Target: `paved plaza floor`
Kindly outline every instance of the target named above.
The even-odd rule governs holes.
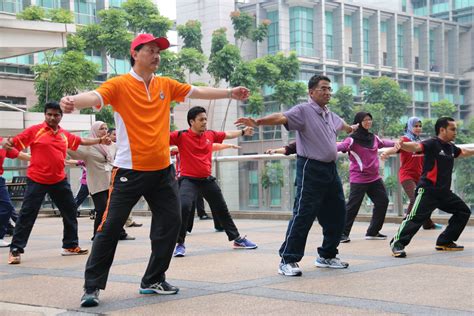
[[[350,243],[340,245],[340,257],[350,263],[350,268],[342,270],[321,269],[315,267],[316,250],[322,239],[320,226],[315,222],[309,236],[306,248],[306,255],[300,263],[303,273],[302,277],[285,277],[277,274],[279,259],[278,250],[283,240],[287,222],[282,220],[258,220],[236,219],[236,224],[240,231],[260,246],[255,250],[233,250],[224,233],[214,232],[212,221],[196,220],[194,230],[187,238],[187,255],[183,258],[173,258],[166,280],[180,288],[178,295],[158,296],[139,295],[138,288],[150,254],[149,231],[151,217],[136,217],[135,221],[144,223],[143,227],[126,229],[130,234],[138,238],[133,241],[120,241],[117,250],[106,290],[100,293],[101,304],[94,308],[80,308],[84,268],[87,256],[61,257],[60,253],[62,229],[61,219],[56,217],[40,217],[36,223],[20,265],[7,265],[8,248],[0,248],[0,315],[81,315],[96,314],[119,315],[474,315],[474,226],[467,227],[458,242],[467,248],[462,252],[437,252],[433,247],[439,231],[420,230],[406,250],[409,257],[402,259],[392,257],[387,241],[368,241],[363,239],[368,223],[362,222],[355,223]],[[90,249],[93,222],[86,217],[80,217],[79,224],[81,246]],[[398,228],[397,224],[385,224],[382,232],[392,237]]]

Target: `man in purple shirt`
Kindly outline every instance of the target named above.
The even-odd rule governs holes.
[[[336,257],[341,235],[343,231],[346,213],[344,196],[341,181],[337,172],[335,161],[337,157],[336,137],[338,132],[343,130],[349,133],[357,130],[357,125],[350,126],[334,113],[327,108],[331,95],[330,79],[326,76],[315,75],[308,82],[309,97],[308,102],[297,105],[283,113],[275,113],[256,120],[252,118],[239,118],[235,123],[256,127],[262,125],[284,125],[287,130],[296,130],[297,156],[296,184],[297,188],[292,218],[289,223],[286,234],[286,238],[279,251],[281,259],[278,272],[283,275],[290,276],[298,276],[303,275],[297,263],[302,259],[308,234],[316,217],[322,227],[324,237],[322,246],[318,248],[319,257],[315,261],[316,267],[333,268],[347,268],[349,264]]]

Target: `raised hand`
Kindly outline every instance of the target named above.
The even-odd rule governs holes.
[[[240,86],[239,87],[235,87],[231,89],[231,91],[230,98],[233,99],[240,100],[244,100],[248,99],[250,92],[251,91],[247,88]]]
[[[234,123],[235,125],[239,127],[246,126],[253,127],[257,127],[258,125],[255,119],[254,119],[250,117],[240,117],[242,118],[238,118]]]
[[[71,113],[74,111],[75,107],[74,98],[71,96],[66,96],[60,99],[60,106],[63,112],[66,113]]]

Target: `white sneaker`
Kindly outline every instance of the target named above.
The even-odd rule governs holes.
[[[315,266],[321,268],[322,268],[343,269],[348,267],[350,265],[346,262],[342,262],[338,257],[333,258],[329,258],[329,259],[321,257],[318,257],[315,262]]]
[[[0,239],[0,247],[9,247],[10,245],[10,243],[5,241],[2,239]]]
[[[302,271],[301,270],[296,262],[292,263],[286,263],[288,264],[280,263],[279,266],[278,273],[282,275],[289,276],[300,276],[302,275]]]

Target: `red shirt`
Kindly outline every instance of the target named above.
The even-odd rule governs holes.
[[[423,167],[423,163],[424,155],[422,152],[414,153],[401,150],[400,152],[401,166],[399,170],[399,182],[401,183],[407,180],[412,180],[418,182],[422,173]],[[401,138],[406,142],[410,142],[412,141],[408,138],[404,136]]]
[[[212,147],[213,143],[222,143],[226,136],[226,132],[206,131],[202,134],[198,134],[189,129],[186,131],[175,131],[170,134],[170,145],[175,145],[179,147],[180,163],[180,176],[185,176],[197,178],[205,178],[211,175],[212,161]]]
[[[66,153],[67,149],[76,150],[81,142],[81,137],[72,134],[58,126],[57,131],[53,131],[44,121],[44,123],[32,126],[27,129],[13,138],[14,146],[21,151],[29,146],[31,147],[31,157],[30,164],[27,170],[27,176],[34,181],[43,184],[52,184],[57,183],[66,178],[65,171],[64,172]]]
[[[0,148],[0,176],[2,176],[4,172],[3,165],[5,158],[9,158],[13,159],[17,157],[19,154],[19,152],[15,149],[10,150],[8,151],[3,148]],[[0,143],[1,143],[3,139],[1,136],[0,139]]]

